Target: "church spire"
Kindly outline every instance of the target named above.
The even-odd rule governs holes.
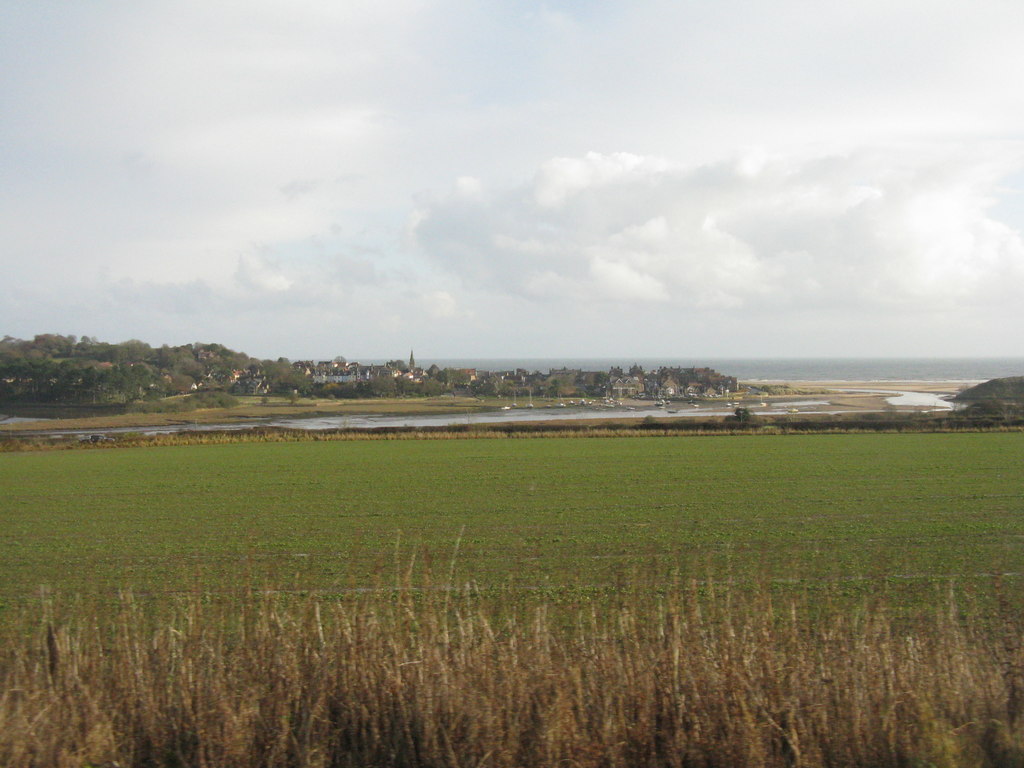
[[[414,370],[416,366],[413,352],[411,349],[409,360],[409,371]]]

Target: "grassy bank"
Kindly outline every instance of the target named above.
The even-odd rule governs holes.
[[[1024,749],[1021,718],[1024,686],[1020,620],[1012,610],[981,620],[941,597],[930,611],[896,620],[883,599],[831,610],[820,601],[780,601],[762,593],[711,592],[675,585],[635,584],[615,602],[556,607],[516,594],[485,602],[471,589],[371,593],[338,602],[250,593],[213,601],[199,594],[154,614],[127,595],[110,608],[45,604],[25,612],[0,639],[0,761],[7,768],[226,766],[246,768],[341,766],[417,767],[516,766],[763,768],[792,767],[1018,766]]]

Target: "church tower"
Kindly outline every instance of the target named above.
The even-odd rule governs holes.
[[[415,370],[416,366],[414,355],[412,350],[410,351],[409,366],[409,371]]]

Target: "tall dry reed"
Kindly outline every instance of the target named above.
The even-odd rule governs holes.
[[[968,621],[952,603],[924,618],[893,617],[883,603],[851,610],[728,592],[708,595],[690,586],[644,600],[635,598],[557,608],[510,593],[491,600],[469,589],[374,592],[335,600],[254,593],[219,601],[199,595],[167,611],[140,605],[128,594],[112,607],[43,607],[9,622],[0,649],[0,766],[30,766],[448,766],[461,768],[529,766],[873,766],[1011,766],[1022,761],[1020,626],[1010,611],[997,620]]]

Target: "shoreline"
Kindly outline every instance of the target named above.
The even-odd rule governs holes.
[[[951,410],[953,406],[935,401],[944,400],[967,384],[963,381],[829,381],[805,380],[777,382],[795,390],[784,394],[738,393],[729,397],[701,400],[695,406],[683,398],[661,406],[648,399],[622,399],[617,406],[599,405],[564,408],[557,399],[538,399],[537,407],[506,410],[507,402],[499,399],[451,398],[339,401],[330,400],[291,404],[245,405],[227,409],[208,409],[182,413],[138,413],[66,419],[0,420],[0,436],[18,437],[79,436],[94,433],[158,433],[221,430],[246,430],[264,426],[316,430],[350,427],[369,429],[394,426],[435,426],[458,423],[551,422],[563,417],[567,421],[656,418],[660,420],[718,419],[732,415],[737,408],[748,408],[753,416],[826,415],[890,412],[914,413]],[[890,402],[905,397],[906,403]]]

